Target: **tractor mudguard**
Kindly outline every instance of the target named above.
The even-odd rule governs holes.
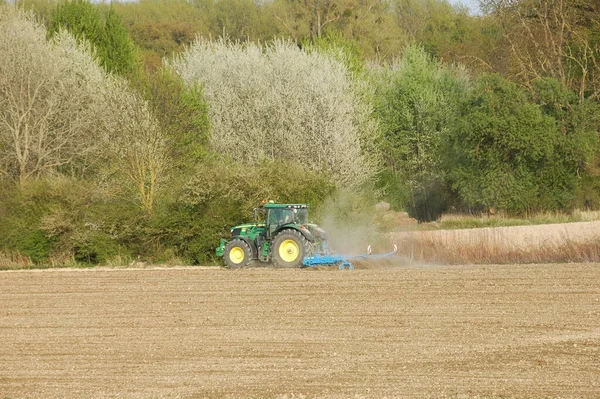
[[[283,230],[288,229],[290,229],[298,231],[303,235],[305,239],[312,243],[313,241],[314,243],[315,239],[313,235],[308,229],[304,228],[299,228],[292,225],[285,225],[273,233],[272,237],[274,237],[278,234]]]
[[[299,228],[301,229],[298,229],[309,242],[314,242],[315,240],[314,236],[313,235],[308,229],[304,228]]]

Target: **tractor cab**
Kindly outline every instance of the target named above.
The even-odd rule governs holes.
[[[304,204],[280,204],[268,203],[262,208],[265,212],[266,230],[266,234],[267,238],[274,237],[280,230],[288,225],[293,228],[301,228],[303,225],[308,223],[308,206]]]

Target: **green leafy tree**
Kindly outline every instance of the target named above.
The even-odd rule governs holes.
[[[98,48],[102,64],[107,71],[116,73],[122,75],[131,75],[137,70],[138,62],[137,48],[131,39],[121,19],[113,8],[111,7],[106,15],[102,41]]]
[[[463,104],[459,122],[449,138],[448,146],[452,159],[451,180],[460,197],[469,207],[482,209],[495,208],[523,214],[529,211],[567,209],[572,208],[578,170],[589,157],[593,139],[588,129],[569,131],[567,120],[571,118],[577,119],[578,111],[569,116],[562,114],[561,107],[568,106],[569,94],[546,82],[539,83],[538,100],[540,105],[531,102],[526,93],[515,84],[497,75],[489,75],[480,79],[475,89]]]
[[[345,39],[341,33],[336,31],[332,31],[323,36],[315,38],[312,40],[306,40],[303,46],[306,49],[310,51],[319,51],[334,57],[346,65],[349,70],[354,73],[360,73],[364,71],[365,67],[364,59],[362,57],[361,51],[356,41],[349,39]]]
[[[49,36],[54,36],[61,28],[67,30],[79,41],[86,40],[96,48],[102,46],[104,35],[104,28],[99,11],[92,3],[86,0],[72,0],[58,5],[54,13],[48,29]]]
[[[138,64],[138,56],[137,49],[124,26],[121,19],[111,7],[103,19],[97,7],[86,0],[72,0],[59,5],[53,15],[48,31],[51,37],[62,29],[68,30],[79,42],[85,40],[91,44],[93,52],[106,71],[124,75],[130,75],[134,73]]]
[[[208,145],[209,134],[208,103],[204,97],[201,87],[193,84],[189,86],[169,68],[162,68],[157,71],[148,75],[141,81],[139,89],[143,92],[167,137],[169,150],[169,158],[173,166],[180,174],[195,169],[197,165],[206,155],[206,149]]]
[[[458,104],[457,99],[465,92],[467,81],[465,77],[447,68],[427,54],[423,47],[411,46],[406,49],[399,64],[379,70],[376,74],[378,93],[376,97],[376,109],[381,119],[382,139],[380,147],[384,154],[386,169],[380,176],[380,183],[387,192],[386,198],[398,207],[407,208],[412,215],[423,221],[435,220],[444,209],[444,173],[442,166],[443,140],[448,133]]]
[[[542,182],[541,190],[546,194],[541,197],[546,198],[545,209],[568,208],[575,206],[589,208],[598,201],[598,193],[588,189],[587,185],[595,186],[598,184],[593,177],[596,173],[594,159],[598,153],[598,126],[600,126],[600,106],[594,101],[586,101],[580,103],[577,94],[554,78],[544,78],[533,81],[533,99],[541,108],[544,114],[553,118],[556,122],[559,130],[555,143],[555,158],[551,168],[542,176],[546,179]],[[556,177],[566,175],[561,180]]]

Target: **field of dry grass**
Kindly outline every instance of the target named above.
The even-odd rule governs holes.
[[[501,212],[492,215],[488,214],[471,215],[459,214],[444,214],[438,221],[424,225],[429,225],[429,229],[454,229],[467,228],[519,226],[530,225],[559,224],[566,223],[600,221],[600,211],[586,211],[576,210],[571,213],[551,212],[540,212],[520,217],[512,217]]]
[[[557,262],[593,262],[600,261],[600,221],[586,222],[469,229],[395,232],[388,235],[389,240],[399,246],[399,255],[417,261],[437,262],[455,264],[486,263],[534,263]]]

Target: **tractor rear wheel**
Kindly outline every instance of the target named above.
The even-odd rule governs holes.
[[[248,266],[252,260],[252,251],[248,244],[244,241],[240,239],[234,239],[228,243],[225,247],[224,254],[224,259],[226,264],[228,268],[232,269],[237,268]]]
[[[275,266],[281,268],[293,268],[300,267],[303,263],[303,259],[307,254],[309,243],[303,235],[296,230],[290,229],[286,229],[278,234],[273,241],[272,250],[272,259]]]

